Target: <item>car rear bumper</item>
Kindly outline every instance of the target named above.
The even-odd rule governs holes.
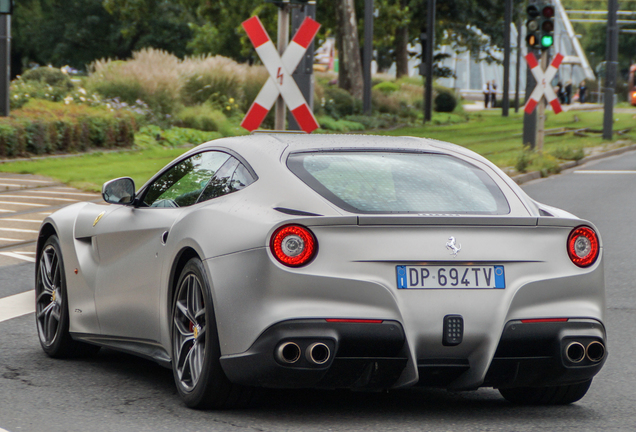
[[[585,381],[596,375],[602,369],[607,357],[605,329],[599,321],[588,319],[571,319],[566,322],[523,322],[519,320],[507,322],[494,357],[488,370],[483,386],[503,388],[510,387],[533,387],[569,384]],[[603,354],[599,359],[595,355],[591,360],[587,352],[581,360],[568,358],[567,349],[572,344],[580,343],[585,349],[592,344],[602,344]]]
[[[266,330],[246,353],[223,356],[220,362],[230,381],[243,385],[276,388],[347,388],[373,390],[394,387],[403,373],[413,366],[417,368],[418,386],[448,387],[463,374],[470,371],[471,366],[468,358],[420,358],[415,362],[409,362],[409,348],[402,325],[398,321],[332,322],[323,319],[291,320],[279,323]],[[586,381],[596,375],[602,367],[607,356],[606,350],[600,359],[590,360],[587,356],[576,362],[569,360],[565,350],[574,342],[587,346],[592,343],[600,343],[605,347],[605,330],[600,322],[590,319],[571,319],[565,322],[535,322],[525,323],[519,320],[510,321],[506,325],[482,386],[503,388],[512,387],[552,386]],[[328,354],[317,363],[310,357],[310,350],[316,344],[324,344]],[[281,350],[288,345],[298,352],[285,360]]]
[[[230,381],[243,385],[279,388],[352,388],[379,389],[392,387],[405,368],[408,360],[408,350],[405,343],[405,335],[401,324],[395,321],[345,322],[330,322],[318,319],[309,320],[292,320],[279,323],[266,330],[246,353],[221,357],[221,364]],[[327,355],[315,361],[309,351],[316,344],[324,344]],[[298,349],[298,354],[285,357],[281,354],[281,347],[295,344],[291,349]]]

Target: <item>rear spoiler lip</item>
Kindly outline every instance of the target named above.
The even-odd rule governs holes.
[[[582,225],[588,225],[598,231],[594,225],[587,221],[575,218],[564,218],[544,216],[536,217],[485,216],[465,215],[437,215],[425,216],[409,214],[405,215],[376,215],[342,216],[296,217],[286,220],[285,224],[295,223],[306,226],[339,226],[347,225],[370,226],[518,226],[529,227],[536,226],[572,228]]]

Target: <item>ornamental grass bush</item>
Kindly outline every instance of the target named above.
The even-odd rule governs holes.
[[[161,117],[171,116],[179,102],[179,93],[181,86],[179,78],[179,69],[181,61],[175,56],[162,50],[150,49],[144,49],[133,53],[133,58],[127,61],[111,60],[99,60],[91,64],[89,68],[89,77],[86,83],[87,88],[98,93],[108,99],[118,99],[132,105],[141,100]]]
[[[0,158],[25,157],[36,155],[79,152],[94,148],[120,148],[131,147],[134,142],[134,133],[137,129],[137,119],[135,114],[129,111],[112,111],[104,107],[92,107],[84,105],[67,104],[41,100],[31,100],[20,109],[14,110],[9,117],[0,118]]]
[[[235,100],[242,112],[247,110],[268,78],[268,74],[263,66],[249,66],[221,56],[199,56],[180,59],[174,55],[161,50],[149,48],[133,53],[132,59],[125,61],[104,59],[92,63],[89,68],[90,73],[86,85],[89,91],[95,91],[105,98],[110,99],[116,98],[131,105],[142,101],[159,115],[169,119],[176,115],[183,107],[194,106],[209,102],[216,104],[229,100]]]

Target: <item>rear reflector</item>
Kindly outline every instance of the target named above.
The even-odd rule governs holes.
[[[338,323],[359,323],[374,324],[378,324],[383,322],[383,320],[369,319],[326,319],[327,322]]]
[[[521,322],[524,323],[539,323],[560,322],[567,322],[569,318],[545,318],[541,319],[522,319]]]

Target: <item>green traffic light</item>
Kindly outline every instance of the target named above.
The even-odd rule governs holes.
[[[552,46],[554,42],[554,39],[552,35],[543,35],[541,39],[541,46],[544,48],[548,48]]]

